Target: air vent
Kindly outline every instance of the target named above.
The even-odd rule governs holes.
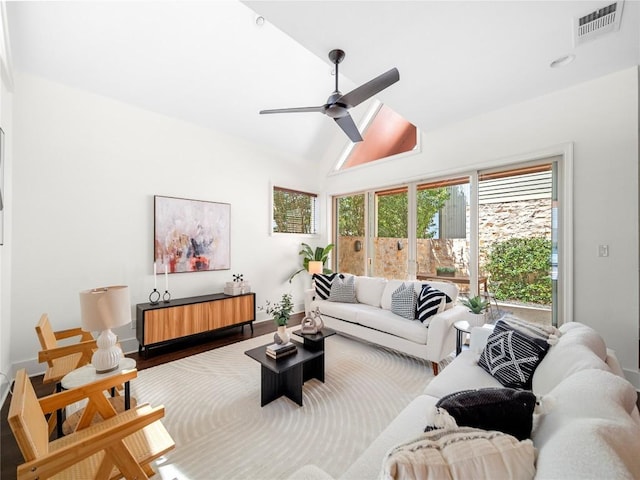
[[[576,46],[605,34],[619,30],[624,0],[620,0],[593,11],[583,16],[574,19],[574,43]]]

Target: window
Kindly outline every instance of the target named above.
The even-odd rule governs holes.
[[[274,186],[273,189],[273,215],[272,232],[277,233],[312,234],[317,234],[318,203],[316,194],[305,192]]]
[[[396,155],[416,150],[418,139],[418,132],[416,127],[390,108],[378,102],[374,106],[370,115],[371,119],[365,120],[366,125],[363,132],[363,141],[358,143],[350,143],[347,147],[337,165],[335,170],[344,170],[352,167],[387,158]]]

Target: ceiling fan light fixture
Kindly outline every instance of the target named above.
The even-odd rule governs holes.
[[[563,56],[556,59],[550,63],[550,67],[553,68],[559,68],[568,65],[574,61],[576,57],[574,54],[568,54]]]

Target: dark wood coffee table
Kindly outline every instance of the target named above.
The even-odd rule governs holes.
[[[302,387],[304,382],[311,378],[317,378],[324,383],[324,367],[322,371],[322,378],[318,378],[317,365],[313,363],[314,359],[324,359],[324,350],[311,350],[298,342],[294,342],[297,347],[297,352],[280,359],[276,360],[266,355],[267,344],[247,351],[244,353],[261,364],[261,407],[284,395],[299,405],[303,405]],[[305,371],[305,366],[311,367]]]

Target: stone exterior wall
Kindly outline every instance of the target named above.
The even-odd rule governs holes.
[[[486,204],[480,206],[479,239],[481,272],[489,250],[493,243],[511,238],[539,236],[551,237],[551,199],[538,199]],[[469,242],[465,239],[418,239],[417,251],[418,273],[435,274],[438,266],[455,267],[460,275],[467,275],[469,271]],[[374,260],[376,268],[374,275],[391,279],[402,279],[407,277],[408,243],[406,238],[374,238],[375,256]],[[365,276],[365,237],[339,237],[337,246],[339,271]],[[355,249],[355,241],[361,241],[362,249],[357,253]],[[398,250],[398,243],[402,248]]]

